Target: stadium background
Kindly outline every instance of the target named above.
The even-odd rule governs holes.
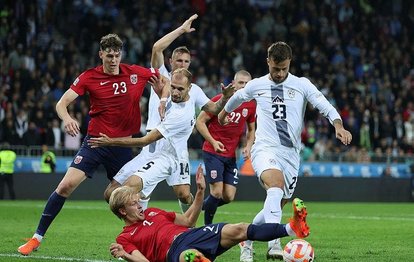
[[[54,110],[56,102],[80,72],[100,63],[97,53],[100,36],[112,32],[118,33],[125,42],[123,62],[149,66],[152,44],[160,37],[178,26],[193,13],[201,15],[193,24],[197,31],[178,38],[169,49],[182,45],[188,46],[192,53],[191,70],[194,74],[194,82],[200,85],[210,98],[218,93],[220,82],[229,83],[235,71],[244,68],[255,77],[265,74],[268,70],[265,61],[267,45],[275,41],[285,41],[292,45],[294,56],[290,72],[310,78],[337,108],[343,118],[345,127],[352,132],[354,139],[350,147],[341,146],[334,137],[332,127],[315,109],[309,108],[305,117],[305,127],[303,132],[302,177],[298,190],[309,188],[318,193],[336,184],[340,188],[357,189],[362,195],[354,194],[355,199],[396,201],[412,199],[412,173],[414,141],[414,44],[412,30],[414,26],[414,4],[410,1],[347,1],[343,0],[319,1],[204,1],[200,0],[186,1],[46,1],[5,0],[0,2],[0,145],[10,144],[19,156],[16,167],[16,192],[18,198],[48,198],[35,193],[45,191],[47,195],[63,175],[31,174],[38,171],[42,144],[47,144],[58,156],[58,173],[63,173],[86,132],[88,119],[87,98],[80,98],[69,110],[81,123],[82,135],[73,139],[62,132],[61,123]],[[195,129],[189,143],[193,163],[199,162],[202,139]],[[96,178],[84,186],[101,196],[104,179]],[[334,200],[344,192],[333,189],[331,195],[322,194],[316,199]],[[45,189],[30,193],[27,185],[35,182]],[[147,98],[141,100],[143,116],[146,114]],[[253,177],[243,178],[244,183],[252,184]],[[383,177],[384,170],[390,170],[391,178]],[[146,118],[143,117],[142,129],[144,134]],[[246,188],[249,193],[246,197],[256,195]],[[397,197],[403,190],[404,197]],[[239,193],[241,200],[246,196]],[[167,59],[171,53],[165,52]]]

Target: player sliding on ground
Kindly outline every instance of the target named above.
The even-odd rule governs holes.
[[[246,240],[268,241],[277,238],[288,236],[303,238],[309,236],[309,228],[306,222],[307,211],[302,201],[297,198],[293,200],[294,213],[288,224],[268,223],[257,225],[242,223],[234,224],[218,223],[196,228],[188,229],[195,226],[202,207],[206,185],[202,168],[199,166],[196,175],[197,190],[194,201],[188,210],[183,214],[169,212],[156,208],[149,208],[144,211],[139,203],[138,196],[133,188],[126,186],[120,187],[114,190],[110,197],[109,204],[113,213],[125,222],[125,227],[116,239],[116,243],[111,244],[110,251],[113,256],[129,261],[174,262],[203,262],[212,261],[217,257],[240,242]]]

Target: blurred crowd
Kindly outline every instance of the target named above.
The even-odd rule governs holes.
[[[302,135],[304,160],[319,161],[340,156],[339,160],[356,162],[413,158],[414,146],[414,2],[406,0],[387,1],[351,0],[273,0],[236,0],[232,1],[196,0],[181,1],[169,0],[136,1],[94,0],[5,0],[0,2],[0,143],[29,146],[46,144],[55,148],[76,149],[86,133],[88,120],[88,106],[86,98],[80,98],[69,110],[81,123],[82,135],[73,138],[64,134],[60,121],[55,112],[56,102],[79,74],[86,69],[100,64],[98,53],[100,37],[111,32],[119,34],[125,42],[123,62],[149,67],[152,44],[162,36],[178,26],[193,13],[198,13],[199,17],[193,24],[197,31],[180,37],[169,50],[184,44],[192,51],[192,63],[190,68],[194,75],[194,82],[200,85],[210,98],[219,92],[219,82],[229,83],[238,69],[246,69],[255,77],[265,74],[268,70],[266,62],[267,48],[273,41],[287,41],[292,47],[294,56],[291,67],[291,73],[309,78],[338,110],[346,127],[354,135],[351,147],[345,148],[336,141],[333,130],[328,121],[313,108],[308,108]],[[195,130],[190,140],[190,148],[201,149],[201,138]],[[144,117],[146,113],[147,91],[141,103]],[[143,131],[146,120],[143,116]]]

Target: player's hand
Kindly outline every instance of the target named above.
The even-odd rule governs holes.
[[[80,132],[80,129],[78,121],[74,120],[74,119],[69,117],[69,119],[65,121],[64,119],[64,124],[65,132],[73,137],[77,136]]]
[[[230,121],[229,116],[228,118],[228,113],[224,110],[223,110],[217,115],[219,124],[223,126],[228,124]]]
[[[196,14],[194,14],[181,25],[181,29],[186,33],[189,33],[195,31],[195,30],[196,29],[191,27],[193,21],[198,18],[198,15]]]
[[[223,143],[222,142],[215,140],[217,141],[213,142],[212,146],[213,146],[215,152],[220,153],[222,153],[226,151],[226,149]]]
[[[199,164],[199,165],[196,172],[196,179],[197,189],[201,191],[204,191],[206,187],[206,184],[203,169],[201,164]]]
[[[336,138],[340,140],[344,145],[349,145],[351,143],[352,139],[352,134],[344,128],[342,127],[335,129],[336,134]]]
[[[251,153],[250,150],[251,152],[251,147],[244,147],[242,151],[242,155],[244,160],[245,161],[251,157]]]
[[[89,146],[92,148],[100,147],[105,146],[110,146],[112,142],[112,139],[105,134],[101,133],[100,132],[100,137],[92,137],[87,141]]]
[[[226,101],[233,95],[235,91],[235,86],[234,88],[233,82],[231,83],[230,84],[226,86],[225,87],[223,83],[221,83],[221,87],[223,98]]]
[[[162,85],[161,78],[154,75],[147,81],[152,85],[152,86],[155,92],[158,94],[162,91],[163,86]]]
[[[123,246],[117,243],[112,243],[110,246],[110,252],[113,257],[118,258],[123,258],[125,256],[126,252],[123,248]]]

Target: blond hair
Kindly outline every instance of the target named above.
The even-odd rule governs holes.
[[[120,187],[115,189],[111,194],[109,201],[109,206],[111,210],[118,218],[123,219],[124,219],[124,215],[120,213],[120,209],[125,207],[133,198],[137,193],[135,189],[131,187],[127,186],[122,186]]]

